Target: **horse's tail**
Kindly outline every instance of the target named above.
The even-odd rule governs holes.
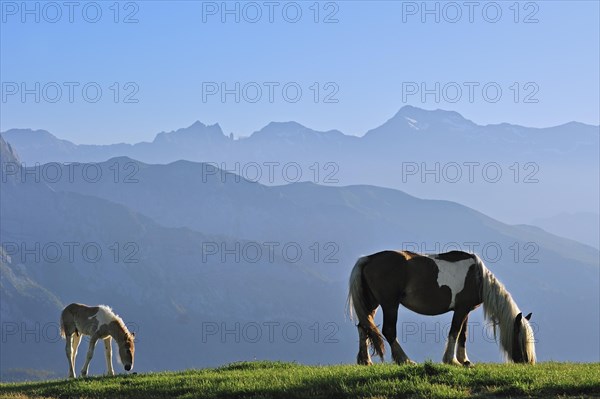
[[[61,312],[60,327],[60,335],[62,338],[66,338],[65,328],[65,324],[64,315],[65,311],[63,310],[62,314]]]
[[[366,304],[366,295],[368,288],[364,283],[362,274],[364,267],[369,261],[369,256],[359,258],[352,270],[349,282],[349,290],[347,303],[349,315],[351,319],[358,319],[358,326],[364,329],[370,342],[372,349],[383,359],[385,348],[384,341],[381,333],[375,324],[371,313],[370,313]]]

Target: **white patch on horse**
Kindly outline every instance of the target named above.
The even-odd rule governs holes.
[[[451,292],[451,302],[448,308],[452,309],[455,305],[456,295],[462,291],[464,287],[467,274],[470,266],[474,264],[474,259],[466,259],[456,262],[451,262],[434,258],[433,256],[432,259],[436,262],[439,271],[437,281],[439,287],[446,286],[450,288]]]
[[[100,328],[100,326],[109,324],[113,321],[115,320],[115,316],[111,309],[105,305],[101,305],[99,308],[98,312],[94,315],[89,318],[95,318],[98,322],[98,328]]]

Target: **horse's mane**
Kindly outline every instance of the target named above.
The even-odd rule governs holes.
[[[519,308],[505,287],[492,273],[483,263],[479,257],[476,256],[477,262],[481,269],[482,281],[482,290],[481,288],[484,315],[485,319],[494,322],[494,335],[496,335],[496,325],[498,325],[500,330],[500,345],[506,357],[513,353],[514,331],[514,325],[515,319],[520,312]],[[535,362],[535,352],[533,332],[528,322],[524,322],[525,330],[526,343],[523,348],[531,362]]]
[[[114,321],[118,324],[128,338],[132,338],[133,337],[130,331],[129,331],[121,317],[114,312],[111,307],[110,307],[106,305],[99,305],[98,307],[105,311],[112,319]]]

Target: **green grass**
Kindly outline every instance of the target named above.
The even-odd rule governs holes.
[[[445,398],[477,397],[481,398],[504,397],[600,397],[600,364],[542,363],[532,366],[509,364],[479,364],[471,368],[441,365],[429,362],[415,366],[398,366],[391,364],[380,364],[368,367],[355,365],[309,366],[291,363],[267,362],[242,362],[214,369],[190,370],[179,372],[167,372],[107,377],[93,377],[85,379],[0,384],[0,398],[24,399],[29,398],[234,398],[385,398],[412,397]]]

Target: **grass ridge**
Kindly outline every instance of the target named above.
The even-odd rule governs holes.
[[[67,379],[19,383],[0,383],[0,398],[20,399],[37,398],[67,399],[102,398],[151,399],[156,398],[287,398],[369,398],[376,399],[406,397],[455,398],[526,397],[541,398],[600,397],[600,363],[568,363],[546,362],[533,366],[510,364],[479,364],[470,369],[427,362],[414,366],[399,366],[392,364],[379,364],[369,367],[350,365],[313,366],[283,362],[255,361],[231,363],[218,368],[137,374],[109,377],[99,376],[73,380]]]

